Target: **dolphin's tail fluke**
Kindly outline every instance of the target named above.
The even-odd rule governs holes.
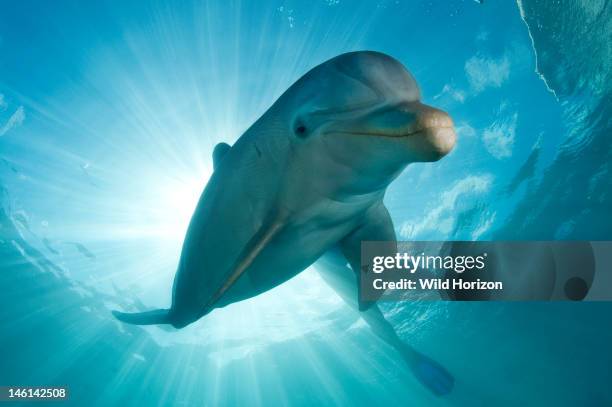
[[[127,313],[116,311],[112,311],[112,314],[119,320],[126,323],[138,325],[170,324],[171,322],[169,313],[169,309],[158,309],[150,311],[138,313]]]
[[[443,366],[432,359],[416,351],[406,344],[404,350],[400,351],[408,363],[412,371],[418,380],[435,394],[441,396],[448,394],[453,390],[455,379]]]

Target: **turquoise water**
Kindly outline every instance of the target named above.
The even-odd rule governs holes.
[[[400,360],[310,268],[288,283],[256,298],[217,311],[181,331],[126,326],[113,319],[109,310],[167,307],[182,240],[196,201],[212,171],[211,152],[217,141],[233,142],[288,86],[310,68],[342,52],[369,48],[390,54],[408,66],[420,84],[425,102],[449,111],[457,126],[458,144],[454,151],[438,163],[412,165],[391,186],[385,199],[401,239],[541,239],[612,240],[612,206],[610,120],[610,4],[604,1],[516,2],[344,1],[163,2],[141,5],[110,1],[94,5],[76,2],[2,4],[0,15],[0,178],[0,385],[69,385],[71,405],[315,405],[612,406],[610,390],[612,358],[612,308],[609,304],[407,303],[380,305],[402,339],[442,363],[457,379],[452,394],[438,399],[420,385]]]

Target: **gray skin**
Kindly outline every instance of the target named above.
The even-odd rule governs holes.
[[[317,268],[323,277],[349,304],[362,311],[362,315],[377,335],[400,352],[417,377],[436,394],[448,394],[454,381],[444,368],[402,342],[374,303],[364,304],[357,300],[356,274],[350,269],[359,270],[360,244],[362,240],[396,240],[393,224],[382,202],[386,189],[409,163],[436,161],[448,153],[456,143],[453,123],[446,113],[421,103],[418,85],[410,73],[395,59],[377,52],[363,51],[340,55],[312,69],[291,86],[231,147],[222,143],[215,148],[213,155],[215,169],[200,199],[188,229],[175,279],[171,309],[133,314],[114,312],[116,317],[125,322],[137,324],[168,324],[180,328],[192,323],[213,310],[257,295],[281,284],[321,259]]]

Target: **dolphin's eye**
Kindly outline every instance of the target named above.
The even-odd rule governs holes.
[[[298,137],[305,137],[307,133],[307,129],[306,128],[303,124],[298,124],[295,129],[295,132]]]

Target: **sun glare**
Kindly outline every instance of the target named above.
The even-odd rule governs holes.
[[[174,240],[178,240],[182,241],[184,237],[200,196],[211,174],[206,172],[202,177],[188,176],[181,178],[170,180],[165,184],[159,187],[158,192],[160,197],[157,203],[159,206],[159,216],[156,222],[155,228],[159,235]]]

